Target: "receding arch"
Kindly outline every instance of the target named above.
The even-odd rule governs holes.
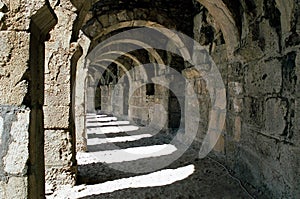
[[[199,3],[203,5],[216,20],[219,25],[224,36],[225,42],[227,46],[227,52],[230,57],[239,46],[239,42],[240,40],[239,38],[239,34],[238,30],[236,26],[236,23],[231,13],[224,2],[221,0],[197,0]]]

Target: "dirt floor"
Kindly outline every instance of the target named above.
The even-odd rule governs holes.
[[[88,132],[88,148],[89,152],[77,154],[79,174],[76,186],[62,188],[47,196],[47,198],[83,198],[87,199],[94,198],[111,198],[130,199],[137,198],[144,199],[203,198],[267,198],[260,193],[248,185],[244,185],[227,170],[222,164],[217,161],[210,155],[203,159],[198,159],[200,146],[199,142],[194,142],[188,146],[174,135],[169,133],[159,132],[151,128],[145,127],[137,127],[128,123],[118,121],[115,117],[99,116],[89,116],[87,124]],[[123,154],[124,151],[128,152]]]

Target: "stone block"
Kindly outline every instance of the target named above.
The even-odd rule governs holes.
[[[223,110],[226,108],[227,99],[226,96],[226,90],[224,89],[217,89],[216,92],[216,96],[214,104],[214,107],[216,107]]]
[[[6,189],[6,198],[9,199],[14,199],[18,198],[23,199],[27,198],[26,195],[27,197],[28,188],[27,177],[10,177],[8,181],[8,183]]]
[[[270,22],[271,19],[267,20],[263,20],[259,25],[260,35],[263,35],[263,38],[260,38],[260,44],[259,46],[261,47],[265,54],[273,54],[279,52],[280,52],[279,45],[280,47],[280,42],[281,42],[277,32],[275,28],[271,27]]]
[[[242,94],[243,92],[243,87],[242,83],[238,82],[229,82],[228,85],[229,94],[232,96],[238,96]]]
[[[0,118],[0,144],[2,147],[2,137],[4,130],[3,122],[3,118],[1,116]]]
[[[110,25],[109,22],[109,16],[107,15],[102,15],[98,18],[101,23],[103,27],[108,27]]]
[[[241,138],[241,134],[242,128],[241,118],[239,117],[235,117],[234,124],[234,141],[239,142]]]
[[[6,198],[5,194],[6,195],[5,191],[6,193],[5,187],[5,183],[2,181],[0,181],[0,198],[4,199],[5,198]]]
[[[265,111],[264,110],[265,124],[265,130],[268,135],[276,136],[280,137],[284,132],[285,128],[287,124],[286,118],[287,114],[287,102],[277,98],[271,98],[266,100]]]
[[[259,46],[259,41],[253,41],[248,44],[250,45],[246,45],[246,46],[239,49],[238,52],[239,54],[243,56],[243,57],[246,62],[250,62],[256,60],[264,55],[263,51],[262,50]]]
[[[110,25],[117,24],[118,23],[118,19],[116,15],[115,14],[111,14],[108,16],[108,20]]]
[[[28,64],[29,60],[29,42],[30,34],[26,32],[0,31],[0,85],[2,85],[0,89],[0,104],[7,104],[18,105],[22,104],[24,98],[27,93],[28,87],[28,82],[24,80],[22,82],[22,78],[29,66]]]
[[[21,1],[20,0],[16,1],[10,1],[7,5],[9,11],[7,14],[7,18],[6,22],[9,30],[22,30],[24,31],[29,30],[31,18],[31,16],[35,14],[37,10],[38,10],[44,6],[45,2],[46,1],[42,1],[34,0],[29,3],[25,1]]]
[[[29,116],[30,112],[29,110],[21,112],[18,112],[16,117],[16,121],[12,122],[10,134],[10,142],[7,153],[3,158],[4,162],[4,170],[9,174],[19,175],[23,175],[27,173],[27,163],[29,156]]]
[[[74,186],[76,182],[76,167],[74,166],[56,167],[47,167],[46,165],[45,172],[45,179],[48,186],[51,186],[55,188],[55,189],[59,189],[61,187],[66,185],[69,186]]]
[[[219,111],[215,110],[211,110],[209,116],[209,125],[210,129],[218,129],[219,125],[218,126],[219,116]]]
[[[206,82],[204,79],[198,79],[197,81],[196,79],[197,90],[199,94],[203,95],[208,94],[208,92]]]
[[[263,104],[262,99],[261,99],[254,97],[245,97],[244,100],[244,109],[246,114],[244,115],[244,119],[243,117],[245,123],[259,127],[262,127],[263,125]]]
[[[45,153],[45,165],[50,166],[62,166],[70,164],[72,160],[72,138],[69,132],[62,130],[46,130],[45,133],[45,145],[44,149]]]
[[[70,84],[58,84],[54,85],[45,85],[45,101],[44,105],[49,106],[69,106],[71,102],[70,98],[72,97],[70,95],[71,91]]]
[[[198,78],[202,77],[203,74],[201,74],[203,73],[196,68],[194,67],[192,68],[188,68],[182,71],[183,74],[185,78],[190,79]]]
[[[122,11],[118,13],[117,12],[117,17],[119,21],[126,21],[130,19],[131,18],[127,15],[127,11],[124,10]]]
[[[45,106],[43,107],[44,113],[44,123],[45,129],[54,128],[62,128],[64,129],[69,128],[69,111],[70,107],[68,106]]]
[[[83,30],[83,32],[87,35],[91,37],[93,37],[97,36],[98,32],[100,32],[101,31],[103,27],[102,28],[102,24],[101,24],[95,19],[92,19],[86,23],[90,26],[85,27],[84,25]]]
[[[233,107],[233,110],[237,113],[243,112],[242,111],[243,99],[240,99],[234,98],[232,103]]]
[[[246,67],[245,78],[245,83],[244,85],[245,89],[245,93],[249,94],[250,95],[254,95],[272,93],[279,93],[281,89],[282,81],[282,71],[281,69],[282,65],[280,61],[276,59],[273,59],[269,61],[260,61],[256,63],[251,64],[250,63],[248,67]]]
[[[290,188],[290,193],[292,193],[296,196],[300,195],[300,180],[299,178],[300,174],[300,170],[299,168],[300,162],[299,158],[300,154],[300,150],[299,146],[283,145],[282,144],[280,155],[281,153],[280,159],[279,159],[281,167],[282,167],[286,168],[282,170],[282,175],[285,176],[286,181],[291,185]]]
[[[193,65],[196,65],[200,67],[202,71],[205,68],[201,66],[203,65],[201,64],[206,64],[210,62],[210,56],[207,50],[203,49],[194,49],[194,51],[192,57]],[[212,68],[210,67],[212,66],[208,65],[207,64],[208,68],[206,68],[206,71],[208,71]]]
[[[219,136],[217,141],[213,149],[215,151],[220,153],[224,153],[225,147],[224,148],[225,142],[224,135],[217,135],[215,136]]]

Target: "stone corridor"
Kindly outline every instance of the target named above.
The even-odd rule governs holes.
[[[72,188],[68,187],[51,193],[50,189],[46,199],[55,198],[104,198],[156,198],[249,198],[266,197],[254,189],[246,185],[242,185],[240,181],[232,176],[224,166],[210,157],[203,159],[199,159],[199,147],[194,144],[190,146],[184,154],[177,159],[176,153],[183,149],[181,140],[174,140],[174,135],[170,134],[160,133],[156,130],[150,127],[140,127],[133,125],[128,121],[123,121],[119,120],[115,117],[105,115],[87,114],[88,152],[83,152],[77,153],[78,169],[78,181],[76,186]],[[168,162],[168,159],[172,159],[171,164],[161,170],[149,172],[145,168],[153,168],[162,162]]]
[[[0,199],[91,198],[272,198],[300,199],[300,0],[0,0]]]

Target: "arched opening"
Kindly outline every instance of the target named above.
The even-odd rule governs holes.
[[[131,196],[155,198],[162,191],[167,197],[232,197],[236,198],[257,197],[291,198],[299,195],[298,165],[299,161],[298,133],[299,97],[299,6],[293,1],[224,0],[126,1],[67,1],[48,1],[45,10],[35,12],[44,3],[28,2],[6,6],[0,1],[0,38],[0,43],[8,50],[0,55],[6,59],[1,61],[0,80],[0,93],[9,93],[1,98],[0,117],[0,143],[7,141],[0,159],[0,197],[6,198],[8,188],[15,179],[20,184],[28,181],[28,194],[43,196],[43,171],[46,179],[46,194],[59,198],[88,197],[95,195],[101,197],[131,198]],[[21,161],[12,161],[11,150],[25,146],[28,140],[29,158],[22,154]],[[20,105],[30,106],[30,119],[19,124],[30,124],[30,133],[26,134],[26,125],[16,125],[29,112]],[[21,164],[29,169],[16,172],[12,171]],[[52,16],[49,23],[41,23],[44,19],[44,14]],[[21,139],[14,139],[13,133],[22,131]],[[28,63],[30,68],[23,76],[21,71]],[[60,187],[79,184],[65,191]],[[7,102],[10,108],[17,103],[17,109],[6,110]],[[29,13],[37,13],[30,24]],[[53,15],[57,15],[57,25],[53,27]],[[12,112],[15,117],[13,122],[7,120]],[[29,44],[25,38],[27,33],[31,34]],[[199,181],[206,185],[199,190]],[[29,61],[21,55],[28,53]],[[27,88],[29,94],[22,100]],[[25,129],[14,131],[16,126]],[[45,151],[37,150],[44,145]],[[43,70],[35,66],[46,66]],[[13,131],[8,133],[11,123]],[[20,61],[15,60],[20,55]]]

